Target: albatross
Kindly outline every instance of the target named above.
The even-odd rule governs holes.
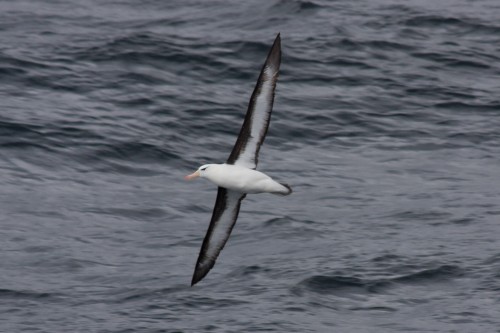
[[[270,193],[280,195],[288,195],[293,192],[289,185],[275,181],[269,176],[257,170],[259,151],[268,130],[278,76],[281,58],[280,34],[278,34],[262,68],[255,87],[251,96],[248,108],[238,137],[231,153],[227,161],[221,164],[206,164],[201,166],[192,174],[185,176],[185,180],[192,180],[199,177],[208,179],[219,187],[216,200],[208,230],[202,244],[193,275],[191,286],[203,279],[213,267],[220,253],[227,241],[236,222],[240,208],[241,202],[247,194],[262,193]]]

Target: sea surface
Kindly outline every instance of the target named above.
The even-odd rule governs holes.
[[[121,0],[0,1],[0,332],[153,332],[500,332],[500,2],[496,0],[359,0],[143,1]],[[205,180],[186,182],[183,177],[203,164],[225,162],[236,139],[261,66],[278,31],[282,39],[282,63],[270,129],[260,155],[259,170],[293,186],[292,196],[248,195],[232,235],[213,270],[197,286],[189,287],[195,263],[212,211],[217,187]]]

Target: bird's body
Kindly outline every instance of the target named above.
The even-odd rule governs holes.
[[[285,195],[290,194],[291,192],[290,188],[283,184],[277,182],[267,175],[259,171],[236,165],[225,164],[211,164],[202,166],[201,177],[206,178],[218,186],[241,193],[247,194],[266,193]]]
[[[266,174],[256,170],[260,148],[265,138],[269,125],[273,105],[275,89],[279,71],[281,55],[280,37],[278,33],[258,78],[257,83],[251,96],[247,112],[239,135],[231,153],[225,164],[206,164],[184,179],[190,180],[199,177],[208,179],[218,186],[218,192],[210,223],[199,254],[192,280],[192,286],[205,277],[214,265],[216,260],[226,243],[237,220],[241,203],[247,194],[264,193],[287,195],[292,193],[291,187],[286,184],[278,183]]]

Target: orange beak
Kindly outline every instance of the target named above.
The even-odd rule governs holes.
[[[192,180],[200,176],[200,172],[198,170],[193,173],[184,177],[185,180]]]

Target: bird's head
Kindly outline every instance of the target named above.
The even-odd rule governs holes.
[[[193,173],[184,177],[185,180],[192,180],[199,177],[203,177],[202,178],[206,177],[206,176],[209,171],[210,167],[213,167],[213,164],[206,164],[201,166]]]

